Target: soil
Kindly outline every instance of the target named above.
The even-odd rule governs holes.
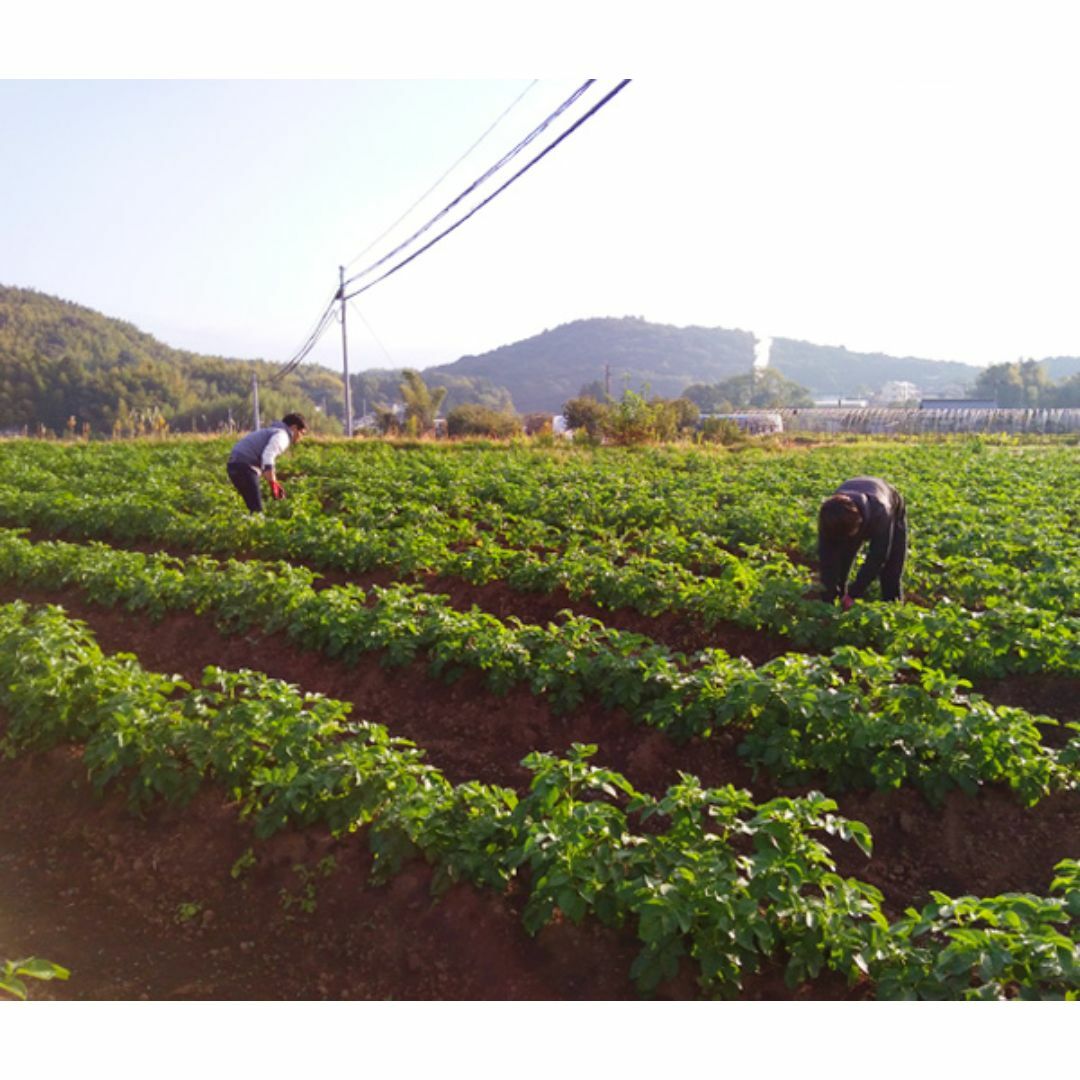
[[[32,998],[116,1000],[411,999],[633,999],[637,995],[628,975],[637,947],[632,932],[558,921],[531,938],[520,925],[521,896],[457,886],[435,898],[428,866],[416,861],[385,885],[373,884],[363,831],[336,841],[320,830],[290,831],[258,845],[256,866],[236,876],[231,872],[253,840],[224,793],[208,787],[183,811],[164,807],[135,819],[118,793],[97,800],[87,786],[78,747],[0,763],[5,809],[0,828],[0,957],[44,956],[72,969],[70,981],[31,984]],[[678,745],[662,734],[637,727],[624,715],[592,704],[560,717],[527,690],[496,697],[471,673],[449,686],[428,676],[424,662],[387,670],[371,655],[350,666],[297,650],[281,636],[222,636],[208,618],[176,613],[155,624],[140,615],[90,605],[76,589],[57,593],[3,587],[0,599],[58,603],[90,625],[104,651],[134,651],[144,666],[198,680],[205,665],[253,668],[353,704],[354,716],[379,722],[424,748],[429,761],[457,783],[471,778],[523,789],[529,778],[519,761],[534,748],[563,753],[572,742],[598,743],[596,762],[622,771],[638,788],[659,794],[683,769],[712,786],[730,783],[749,788],[757,799],[794,793],[753,777],[724,737]],[[868,824],[876,841],[872,859],[840,841],[833,848],[840,870],[881,888],[890,916],[926,901],[930,890],[980,894],[1047,890],[1055,861],[1080,854],[1080,793],[1061,794],[1024,809],[1008,791],[990,788],[971,798],[956,793],[936,808],[912,790],[839,796],[840,812]],[[1079,719],[1080,679],[1015,678],[977,688],[996,703],[1019,705],[1064,721]],[[825,979],[789,992],[777,970],[748,979],[744,998],[866,998],[871,988]],[[484,608],[544,622],[562,598],[503,592],[502,586],[483,588]],[[760,662],[776,654],[777,640],[731,628],[713,628],[710,643]],[[656,996],[679,999],[698,996],[689,965]],[[454,603],[475,603],[477,589],[447,582]],[[701,632],[672,619],[667,638]],[[324,877],[313,869],[330,855],[335,868]],[[309,887],[314,887],[314,911],[303,910]],[[639,626],[655,638],[658,619]],[[645,617],[620,613],[628,623]]]

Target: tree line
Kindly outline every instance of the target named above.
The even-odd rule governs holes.
[[[979,374],[971,391],[971,398],[993,400],[999,408],[1080,408],[1080,373],[1055,381],[1048,376],[1044,364],[1033,359],[1021,360],[1015,362],[992,365]]]

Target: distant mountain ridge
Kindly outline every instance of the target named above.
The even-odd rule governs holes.
[[[44,425],[54,431],[86,423],[96,433],[106,433],[132,413],[162,415],[175,430],[213,430],[228,417],[242,417],[249,411],[251,374],[259,374],[266,415],[298,407],[329,428],[343,416],[339,375],[319,365],[307,363],[274,387],[262,382],[281,365],[265,361],[209,357],[169,347],[130,324],[47,294],[0,285],[0,431]],[[607,376],[614,397],[626,389],[674,398],[695,383],[713,384],[750,371],[758,338],[747,330],[657,324],[638,317],[598,317],[570,322],[517,342],[423,371],[428,384],[449,386],[446,408],[466,400],[520,412],[557,412],[586,385],[603,385]],[[967,364],[853,351],[776,337],[771,345],[770,366],[819,397],[860,396],[880,391],[887,381],[913,382],[923,396],[963,396],[983,369]],[[379,400],[398,401],[399,371],[372,371],[353,374],[354,410]],[[1080,356],[1041,360],[1049,378],[1059,380],[1080,374]]]
[[[843,346],[822,346],[799,340],[776,338],[771,346],[770,364],[791,380],[807,387],[816,397],[866,397],[880,392],[888,382],[909,382],[917,386],[923,397],[962,397],[984,368],[958,362],[849,351]]]
[[[214,431],[232,421],[247,424],[251,416],[251,375],[259,376],[264,418],[301,409],[316,430],[340,430],[340,379],[316,364],[299,369],[272,386],[267,381],[281,366],[263,361],[211,357],[169,347],[130,324],[47,294],[0,285],[0,431],[38,430],[39,425],[54,433],[69,431],[134,434],[168,425],[172,430]]]
[[[735,329],[673,326],[648,322],[638,317],[577,320],[481,355],[463,357],[455,362],[426,369],[425,375],[477,375],[507,388],[519,412],[556,411],[585,385],[603,381],[608,370],[612,395],[618,396],[624,388],[665,397],[679,396],[690,384],[718,382],[751,370],[757,338],[752,332]],[[773,338],[769,363],[787,378],[807,388],[814,396],[863,396],[879,392],[888,381],[911,381],[926,396],[962,396],[983,369],[962,363],[849,351],[842,346],[823,346],[791,339]]]
[[[714,382],[749,370],[753,360],[755,337],[748,331],[691,327],[681,328],[648,322],[639,317],[581,319],[478,356],[465,356],[450,364],[425,369],[425,375],[462,375],[485,378],[507,388],[519,412],[556,412],[586,384],[603,380],[609,367],[611,392],[617,397],[625,387],[639,392],[646,385],[654,396],[675,397],[694,382]]]

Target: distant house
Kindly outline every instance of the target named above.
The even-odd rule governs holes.
[[[946,398],[928,398],[920,400],[919,409],[995,409],[999,407],[994,399]]]

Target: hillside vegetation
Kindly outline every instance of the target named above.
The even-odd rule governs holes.
[[[906,381],[915,384],[924,397],[963,397],[983,369],[969,364],[907,357],[900,358],[880,353],[863,353],[850,351],[843,346],[823,346],[793,339],[775,338],[772,343],[770,365],[795,382],[805,386],[817,397],[842,396],[870,396],[881,391],[887,381]]]
[[[340,380],[323,367],[304,366],[272,388],[266,381],[279,364],[212,357],[171,348],[131,325],[70,302],[33,291],[0,286],[0,430],[72,430],[94,434],[130,434],[163,429],[194,431],[217,430],[232,418],[249,423],[252,372],[260,378],[260,400],[263,416],[281,415],[290,410],[302,410],[314,430],[341,431]]]
[[[174,431],[214,431],[251,422],[251,374],[258,374],[263,419],[299,409],[315,431],[341,431],[344,417],[340,377],[319,364],[305,364],[273,386],[268,381],[279,363],[208,356],[171,348],[133,326],[73,303],[30,290],[0,286],[0,432],[39,431],[103,435]],[[616,401],[627,391],[653,399],[672,399],[699,391],[739,406],[749,404],[730,391],[734,380],[749,381],[757,340],[751,331],[663,325],[631,317],[581,319],[488,352],[424,370],[424,380],[432,389],[445,388],[444,410],[475,404],[500,414],[556,413],[584,390],[602,399],[606,389]],[[1080,358],[1061,357],[982,369],[963,364],[851,352],[843,348],[778,338],[772,340],[768,371],[814,396],[871,395],[893,380],[911,381],[926,396],[997,395],[1002,404],[1071,406],[1080,382]],[[352,376],[353,406],[357,415],[400,403],[401,370],[360,371]]]
[[[610,366],[610,391],[616,398],[625,389],[676,398],[692,383],[711,383],[748,371],[753,361],[754,335],[746,331],[693,327],[681,328],[647,322],[640,318],[596,318],[572,322],[478,356],[466,356],[452,364],[429,368],[424,374],[433,378],[449,375],[480,376],[506,387],[518,409],[524,412],[558,411],[567,399],[575,396],[584,385],[605,380],[605,366]]]

